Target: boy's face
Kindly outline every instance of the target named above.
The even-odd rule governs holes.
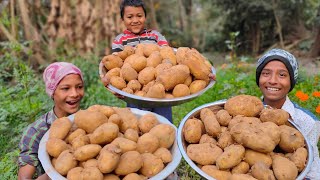
[[[273,104],[279,104],[282,106],[286,99],[286,95],[287,95],[290,89],[290,76],[288,70],[284,64],[280,61],[276,60],[273,60],[268,63],[263,69],[260,76],[259,81],[259,88],[260,88],[262,92],[264,97],[264,101],[268,104],[268,102],[273,102]]]
[[[127,6],[124,8],[124,12],[123,21],[127,29],[133,33],[138,34],[144,29],[144,27],[146,19],[145,14],[142,7]]]
[[[54,111],[58,118],[70,115],[78,111],[80,107],[80,102],[82,98],[84,95],[84,87],[83,82],[78,74],[69,74],[62,79],[58,85],[55,91],[53,96],[54,104]]]

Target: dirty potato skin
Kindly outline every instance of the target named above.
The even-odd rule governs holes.
[[[264,107],[262,101],[258,98],[254,96],[246,95],[238,95],[227,100],[224,106],[225,110],[227,110],[228,111],[230,115],[234,116],[239,115],[243,115],[249,117],[254,117],[258,115],[262,110]]]

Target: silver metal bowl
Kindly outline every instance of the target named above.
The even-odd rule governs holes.
[[[213,111],[217,111],[224,108],[224,104],[226,103],[226,100],[221,100],[206,104],[205,104],[194,109],[186,115],[180,123],[178,129],[178,134],[177,138],[178,142],[178,146],[183,157],[186,161],[198,174],[207,179],[211,180],[215,180],[215,179],[204,172],[189,158],[186,152],[187,147],[188,143],[184,140],[183,132],[183,128],[187,120],[193,117],[199,117],[199,116],[201,109],[206,108],[212,109]],[[307,163],[304,170],[300,173],[296,180],[303,180],[307,173],[310,171],[313,158],[313,150],[311,145],[303,133],[302,134],[305,140],[306,147],[308,151],[308,156]],[[289,121],[298,131],[302,132],[300,128],[293,122],[290,119]]]
[[[211,80],[207,86],[207,87],[196,93],[187,96],[167,99],[151,98],[139,96],[133,94],[127,93],[116,88],[110,84],[107,86],[110,90],[123,96],[124,96],[124,101],[130,104],[134,104],[140,107],[150,108],[151,107],[165,107],[178,105],[186,102],[190,101],[206,92],[209,89],[215,84],[215,80]],[[99,67],[99,73],[100,77],[105,75],[107,71],[105,67],[103,66],[102,62],[100,62]],[[212,74],[216,74],[215,70],[216,69],[212,68]]]
[[[50,178],[54,180],[66,180],[66,178],[59,174],[54,168],[51,163],[50,157],[47,152],[46,148],[46,144],[48,140],[49,136],[49,131],[47,131],[43,137],[40,142],[38,153],[38,157],[45,171]],[[182,157],[179,150],[177,143],[177,139],[175,139],[174,143],[170,149],[170,151],[172,155],[172,161],[166,165],[164,169],[153,177],[149,178],[149,180],[155,180],[164,179],[170,175],[177,168],[180,163]],[[154,113],[147,111],[140,110],[135,108],[131,108],[131,111],[139,118],[144,115],[148,113],[151,113],[156,116],[159,122],[163,124],[168,124],[172,126],[175,130],[177,133],[177,128],[167,119],[164,117]],[[74,115],[67,116],[73,123],[74,119]],[[176,136],[177,138],[177,134],[176,132]]]

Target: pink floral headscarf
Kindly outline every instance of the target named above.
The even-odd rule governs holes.
[[[53,94],[57,87],[60,81],[67,75],[72,74],[79,74],[83,82],[83,76],[81,71],[79,68],[72,64],[67,62],[56,62],[51,64],[44,70],[43,77],[45,84],[46,88],[46,92],[51,98],[53,95]]]

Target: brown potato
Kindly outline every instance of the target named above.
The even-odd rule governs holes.
[[[199,119],[193,118],[187,120],[183,128],[183,135],[185,140],[189,143],[198,143],[200,140],[202,136],[202,128],[203,124],[202,123]]]
[[[207,134],[213,136],[213,137],[217,137],[220,133],[221,132],[221,128],[219,123],[216,118],[216,115],[208,108],[203,108],[200,112],[200,117],[202,121],[204,124]]]
[[[289,114],[285,111],[281,109],[263,109],[260,114],[260,120],[263,122],[273,122],[278,125],[278,126],[283,125],[287,122],[289,118]]]
[[[172,48],[168,46],[163,46],[162,48],[161,46],[160,53],[163,59],[169,59],[173,65],[176,65],[177,63],[176,56]]]
[[[144,45],[146,44],[142,43],[139,43],[141,44],[137,44],[135,47],[135,54],[142,56],[144,56]]]
[[[138,76],[138,80],[142,85],[146,85],[147,84],[151,81],[155,80],[155,72],[156,72],[154,67],[147,67],[145,68],[139,72]]]
[[[207,67],[209,66],[204,62],[207,61],[197,50],[193,49],[188,51],[187,50],[184,60],[180,63],[189,67],[190,69],[191,74],[197,79],[201,80],[205,80],[208,81],[209,79],[209,75],[211,72],[211,67]]]
[[[65,141],[68,143],[71,143],[72,141],[72,140],[81,135],[86,135],[86,132],[82,129],[79,128],[69,134],[66,139]]]
[[[120,157],[121,149],[117,147],[118,146],[111,144],[109,144],[102,148],[102,149],[100,152],[100,154],[98,160],[98,166],[99,170],[103,173],[109,173],[113,171],[117,166],[120,160]]]
[[[199,144],[207,143],[211,143],[215,145],[216,145],[217,141],[211,136],[210,136],[207,134],[203,134],[200,139]]]
[[[154,135],[159,139],[160,147],[169,148],[171,147],[174,142],[176,134],[176,132],[174,128],[171,125],[167,124],[158,124],[148,132]]]
[[[118,114],[114,114],[110,116],[108,120],[109,123],[113,123],[118,125],[119,127],[121,125],[121,121],[122,121],[120,116]]]
[[[75,113],[74,119],[74,123],[80,128],[84,130],[88,133],[92,133],[97,127],[101,125],[107,121],[107,118],[103,113],[99,112],[93,112],[86,110],[79,110],[79,111]]]
[[[187,155],[188,155],[190,159],[201,165],[207,165],[214,164],[219,156],[223,153],[223,150],[217,146],[213,144],[209,143],[204,143],[202,144],[189,144],[187,148]]]
[[[158,83],[154,84],[154,85],[150,87],[145,96],[147,97],[154,98],[164,98],[165,96],[165,89],[163,85],[159,83]]]
[[[172,94],[168,93],[166,93],[165,96],[165,98],[169,99],[174,98],[175,98]]]
[[[123,88],[122,91],[127,93],[132,94],[134,93],[133,90],[127,87],[125,88]]]
[[[254,96],[246,95],[237,95],[239,96],[235,96],[227,100],[224,106],[225,110],[227,110],[228,111],[230,115],[234,116],[238,115],[242,115],[250,117],[254,117],[258,115],[262,110],[264,107],[262,101],[258,98]]]
[[[134,54],[130,56],[125,59],[124,63],[129,63],[134,70],[139,73],[142,70],[146,67],[147,63],[147,59],[143,56],[136,54]]]
[[[156,69],[155,77],[158,77],[160,73],[161,74],[164,70],[169,69],[173,66],[171,63],[165,62],[166,63],[162,63],[156,66],[155,71]]]
[[[86,167],[88,168],[84,168],[81,174],[84,180],[89,179],[87,180],[91,179],[98,180],[103,180],[103,175],[97,167]]]
[[[100,152],[101,148],[101,146],[96,144],[90,144],[82,146],[75,150],[74,155],[75,159],[79,161],[85,161],[94,157]]]
[[[150,87],[154,85],[156,82],[154,81],[152,81],[147,84],[143,86],[142,91],[144,91],[146,93],[149,91]]]
[[[308,155],[308,152],[306,148],[302,147],[298,148],[289,158],[293,163],[294,161],[294,163],[298,169],[299,173],[300,172],[305,168]]]
[[[234,142],[231,135],[229,131],[224,131],[226,132],[222,132],[218,137],[218,141],[217,144],[219,147],[223,149],[234,143]]]
[[[188,85],[186,86],[190,86],[190,85],[192,82],[192,77],[190,74],[186,80],[185,80],[183,84]],[[189,87],[189,88],[190,88],[191,87]]]
[[[179,84],[175,86],[172,92],[173,96],[176,97],[181,97],[190,95],[190,90],[188,86],[184,84]]]
[[[120,75],[120,70],[122,70],[118,67],[116,68],[114,68],[108,71],[105,76],[109,78],[110,80],[111,78],[111,77],[115,76],[119,77]]]
[[[110,55],[104,56],[102,60],[102,62],[107,70],[110,70],[114,68],[118,68],[122,67],[123,63],[123,60],[118,56],[112,54]]]
[[[143,153],[141,156],[143,161],[142,166],[140,170],[141,174],[147,177],[151,177],[157,174],[164,169],[164,165],[161,159],[158,157],[150,153]]]
[[[127,129],[124,134],[124,136],[125,138],[133,141],[136,142],[138,141],[139,137],[138,131],[137,131],[133,129]]]
[[[228,126],[230,121],[231,121],[232,117],[229,115],[228,111],[227,111],[223,109],[221,110],[219,110],[216,115],[216,117],[218,121],[221,126]]]
[[[112,123],[105,123],[99,126],[99,127],[95,129],[91,136],[89,137],[91,145],[92,144],[99,144],[103,145],[111,142],[116,138],[117,138],[119,132],[119,128],[116,124]]]
[[[299,148],[304,146],[304,138],[302,134],[296,129],[292,127],[290,127],[286,125],[281,125],[280,127],[281,135],[279,144],[280,148],[286,152],[293,152]]]
[[[120,180],[119,176],[118,176],[114,174],[106,174],[105,173],[104,178],[103,180]]]
[[[118,137],[112,141],[111,144],[118,146],[122,151],[124,153],[130,151],[135,151],[137,148],[137,143],[131,140],[127,139],[123,137]]]
[[[189,47],[179,47],[177,50],[176,55],[177,63],[179,64],[183,62],[185,58],[186,54],[190,49]]]
[[[78,180],[82,178],[81,174],[83,170],[83,168],[81,167],[75,167],[68,171],[67,175],[67,179],[70,180]]]
[[[162,160],[164,164],[166,164],[172,161],[172,155],[170,151],[168,149],[164,148],[158,148],[153,154],[158,157]]]
[[[232,168],[231,172],[233,173],[231,174],[245,174],[249,171],[250,167],[249,164],[243,161],[239,163],[239,164]]]
[[[155,126],[159,124],[157,117],[153,114],[149,113],[147,114],[146,114],[140,117],[139,122],[138,120],[138,125],[140,130],[142,133],[143,134],[148,132]]]
[[[80,147],[81,147],[90,143],[90,140],[88,135],[81,135],[72,140],[71,145],[72,145],[72,149],[75,150]]]
[[[198,92],[205,88],[207,86],[207,82],[203,80],[196,80],[192,82],[189,87],[190,89],[190,93],[193,94]]]
[[[68,134],[71,128],[72,124],[70,120],[66,117],[62,117],[55,120],[54,121],[51,126],[49,130],[49,138],[53,138],[64,139]]]
[[[164,86],[167,92],[168,91],[172,90],[175,86],[179,84],[183,84],[188,77],[189,77],[189,73],[185,71],[186,70],[179,65],[175,65],[177,66],[173,66],[170,68],[165,70],[159,74],[158,75],[156,79],[157,82],[159,82],[164,85]],[[179,76],[176,75],[179,74]]]
[[[76,167],[77,163],[76,159],[75,159],[73,154],[69,151],[71,150],[66,150],[62,152],[57,159],[55,164],[55,168],[57,171],[59,173],[64,176],[67,175],[68,171],[75,167]]]
[[[279,144],[280,140],[280,136],[281,132],[280,131],[280,127],[274,123],[272,122],[266,122],[262,123],[258,125],[256,124],[255,126],[260,130],[266,134],[270,137],[271,137],[275,144]]]
[[[125,64],[121,67],[120,73],[120,77],[122,77],[125,81],[129,82],[129,81],[137,79],[138,75],[139,74],[135,71],[136,70],[132,68],[130,64],[127,63]]]
[[[250,149],[246,149],[245,154],[245,156],[244,161],[248,163],[251,167],[252,166],[256,163],[258,162],[262,162],[268,166],[268,169],[272,164],[272,159],[270,155],[268,154],[263,153],[255,151]]]
[[[122,121],[121,120],[120,128],[120,132],[125,133],[126,130],[129,129],[133,129],[137,131],[139,130],[138,125],[138,118],[132,113],[130,109],[126,108],[120,108],[114,107],[114,109],[116,112],[120,117]]]
[[[63,151],[68,149],[68,147],[65,141],[62,140],[57,138],[49,138],[46,144],[46,148],[49,155],[56,158],[59,157],[59,156]]]
[[[143,52],[145,57],[149,57],[152,53],[157,52],[159,52],[160,48],[158,44],[157,44],[148,43],[144,44]]]
[[[260,161],[256,163],[251,167],[251,172],[252,176],[260,180],[260,179],[263,180],[276,180],[272,170],[270,170],[268,166],[264,163]]]
[[[210,176],[218,180],[228,180],[230,178],[231,174],[229,171],[219,170],[218,169],[216,166],[212,165],[206,165],[201,168],[202,172],[203,171]]]
[[[121,155],[120,160],[120,161],[118,164],[118,165],[115,170],[115,173],[119,175],[125,175],[136,172],[142,167],[143,162],[142,157],[139,152],[135,151],[128,151]]]
[[[248,174],[233,174],[227,179],[230,180],[257,180],[257,179]]]
[[[241,145],[236,145],[232,144],[224,149],[224,151],[216,160],[216,165],[218,168],[219,169],[228,169],[234,167],[239,164],[242,160],[245,154],[245,148]]]
[[[135,92],[141,90],[142,85],[141,85],[139,81],[135,79],[136,80],[130,80],[127,85],[127,87],[131,89]]]
[[[255,117],[246,117],[242,115],[238,115],[234,117],[229,121],[228,128],[228,130],[232,130],[230,129],[236,124],[242,122],[247,122],[249,124],[260,124],[261,122],[259,118]]]
[[[139,138],[137,142],[137,151],[142,154],[143,153],[154,153],[159,147],[159,142],[158,138],[154,135],[150,133],[146,133],[139,137]]]
[[[144,91],[137,91],[133,94],[135,95],[144,97],[146,94],[146,92]]]
[[[161,56],[159,51],[154,51],[147,59],[147,67],[152,67],[156,68],[160,63],[161,65],[162,60],[162,56]]]
[[[112,76],[110,80],[110,84],[116,88],[120,90],[126,87],[126,83],[124,79],[121,77],[116,76]]]
[[[277,155],[276,155],[271,158],[273,159],[272,168],[274,172],[275,177],[279,180],[295,180],[298,174],[298,170],[294,163],[288,159],[284,157]]]
[[[83,168],[92,167],[98,167],[98,160],[96,159],[90,159],[84,162],[83,163]]]
[[[133,54],[134,54],[134,48],[131,46],[124,46],[124,47],[123,51],[118,52],[118,56],[123,60],[124,60],[129,56]]]

